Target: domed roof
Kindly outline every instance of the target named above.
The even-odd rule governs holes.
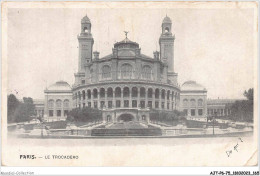
[[[172,23],[171,19],[166,15],[167,16],[163,19],[163,23]]]
[[[48,90],[59,91],[71,91],[71,87],[70,86],[67,82],[63,81],[60,81],[56,82],[57,83],[50,85],[52,86],[49,86]]]
[[[114,44],[114,48],[118,48],[118,46],[121,46],[121,48],[139,48],[139,44],[130,40],[126,37],[125,39],[121,41]]]
[[[187,81],[183,83],[181,87],[181,90],[184,91],[206,91],[206,88],[199,84],[194,81]]]
[[[90,20],[87,15],[86,16],[82,18],[81,23],[91,23]]]

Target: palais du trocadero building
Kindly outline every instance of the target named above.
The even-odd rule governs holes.
[[[75,83],[71,86],[67,83],[63,81],[58,81],[45,90],[45,117],[65,119],[68,111],[74,108],[82,108],[86,106],[93,108],[97,108],[102,110],[103,118],[103,122],[115,122],[126,119],[137,121],[145,121],[149,122],[149,113],[151,109],[155,109],[165,111],[184,110],[188,116],[201,117],[205,117],[207,112],[206,108],[207,90],[193,81],[186,81],[181,88],[177,80],[178,74],[174,72],[174,43],[175,37],[172,33],[172,22],[170,18],[166,16],[161,25],[161,34],[159,39],[160,51],[153,52],[153,57],[142,54],[139,44],[128,39],[127,32],[125,39],[114,44],[111,54],[101,58],[99,56],[99,52],[93,50],[94,38],[92,37],[91,22],[86,15],[81,21],[81,32],[78,36],[79,47],[78,68],[78,72],[74,74],[75,78]]]

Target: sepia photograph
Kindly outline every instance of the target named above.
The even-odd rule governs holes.
[[[2,94],[1,128],[2,146],[2,166],[179,166],[215,166],[258,166],[258,160],[258,56],[258,2],[45,2],[4,2],[2,6]]]

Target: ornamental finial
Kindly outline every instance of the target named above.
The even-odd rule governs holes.
[[[127,33],[128,35],[129,31],[124,31],[126,37],[127,39]]]

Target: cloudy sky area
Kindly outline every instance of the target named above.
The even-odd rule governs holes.
[[[71,86],[74,82],[74,74],[77,70],[78,64],[78,45],[77,36],[80,32],[80,25],[81,18],[87,14],[91,21],[92,25],[92,32],[94,39],[94,49],[100,52],[101,57],[112,53],[113,44],[124,39],[124,30],[129,31],[129,39],[138,43],[143,54],[153,57],[153,51],[159,48],[158,42],[161,31],[161,23],[166,14],[172,19],[172,31],[176,38],[174,45],[174,67],[179,76],[179,84],[183,84],[186,80],[194,80],[203,85],[208,89],[208,98],[242,98],[243,90],[253,87],[253,77],[254,37],[253,39],[254,28],[253,9],[180,9],[178,8],[172,9],[72,9],[9,9],[8,16],[8,93],[14,93],[18,91],[17,97],[21,98],[25,96],[29,96],[37,99],[44,98],[43,89],[59,80],[66,80]]]

